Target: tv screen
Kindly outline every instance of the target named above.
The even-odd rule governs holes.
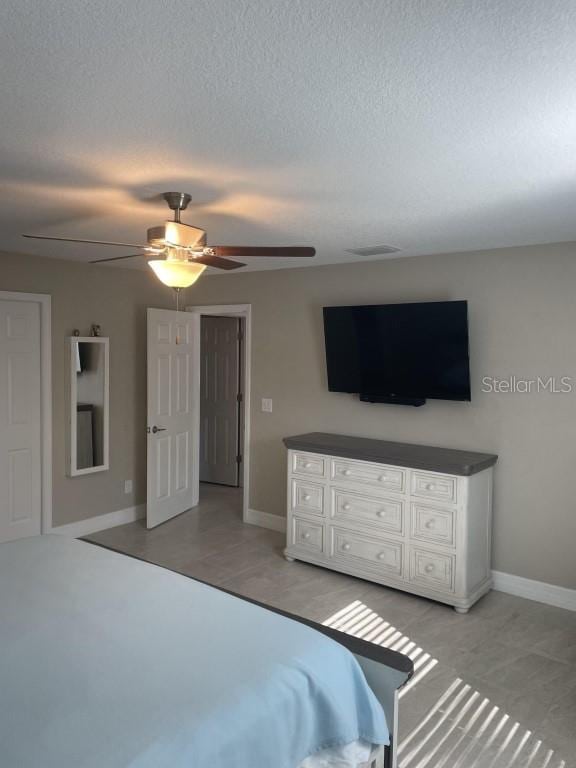
[[[431,398],[453,400],[470,400],[467,301],[450,301],[381,305],[324,307],[324,325],[329,391],[386,397],[412,399]]]

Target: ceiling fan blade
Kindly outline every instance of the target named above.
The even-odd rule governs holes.
[[[210,246],[217,256],[246,257],[282,257],[286,258],[299,257],[313,257],[315,254],[315,249],[311,247],[262,247],[240,246]]]
[[[245,264],[216,256],[209,255],[205,255],[200,257],[195,258],[194,261],[209,266],[225,270],[232,270],[246,266]]]
[[[127,259],[138,257],[142,257],[148,254],[131,254],[122,256],[106,258],[102,259],[92,260],[88,263],[94,264],[106,262],[110,262]]]
[[[123,247],[138,248],[146,248],[147,246],[138,244],[93,240],[50,236],[26,234],[21,235],[26,238],[35,239],[59,241],[77,243],[92,244]]]

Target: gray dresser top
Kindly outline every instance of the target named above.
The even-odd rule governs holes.
[[[475,474],[494,465],[498,459],[498,455],[436,447],[392,442],[373,439],[317,432],[284,438],[284,444],[290,449],[400,466],[421,469],[455,475],[468,476]]]

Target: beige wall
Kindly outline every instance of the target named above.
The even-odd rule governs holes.
[[[143,271],[94,266],[52,259],[0,254],[0,290],[50,294],[52,298],[53,368],[53,525],[62,525],[145,502],[146,492],[145,457],[146,446],[146,306],[174,308],[172,292],[159,284],[152,274]],[[110,337],[110,471],[72,478],[66,476],[67,426],[69,415],[66,388],[69,366],[66,356],[66,338],[76,328],[87,334],[92,323],[101,323],[102,335]],[[133,479],[133,494],[124,494],[124,479]]]
[[[253,394],[251,508],[280,515],[285,515],[285,454],[282,437],[309,431],[326,431],[498,453],[495,498],[494,567],[499,570],[572,588],[576,587],[576,391],[571,394],[484,394],[480,391],[482,376],[576,376],[576,245],[566,244],[475,253],[392,260],[383,262],[205,277],[187,296],[197,304],[249,302],[253,305]],[[362,404],[352,395],[327,392],[322,324],[323,305],[448,299],[469,300],[473,403],[431,402],[421,408]],[[273,414],[260,413],[260,398],[269,396],[275,401]]]
[[[574,496],[576,465],[576,394],[483,394],[480,390],[482,376],[576,376],[576,245],[568,244],[455,255],[393,260],[378,263],[205,277],[187,293],[186,303],[251,303],[253,307],[253,396],[251,508],[285,515],[285,453],[281,440],[285,435],[319,430],[495,452],[500,455],[496,473],[494,567],[500,570],[569,587],[576,588],[576,503]],[[80,265],[69,262],[3,254],[0,258],[0,289],[52,294],[53,325],[54,524],[62,524],[120,509],[145,501],[145,307],[173,307],[172,294],[146,272]],[[442,299],[469,299],[473,396],[472,404],[432,402],[420,409],[362,404],[353,396],[327,392],[322,327],[322,305]],[[65,337],[77,326],[84,332],[96,321],[111,339],[111,470],[90,477],[66,477]],[[261,397],[274,398],[274,413],[264,414],[259,411]],[[130,477],[134,482],[134,494],[125,496],[122,483]]]

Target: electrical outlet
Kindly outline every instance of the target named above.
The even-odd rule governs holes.
[[[273,410],[273,402],[271,398],[262,398],[261,410],[264,412],[271,413]]]
[[[124,493],[127,494],[131,494],[133,490],[133,484],[131,479],[124,481]]]

